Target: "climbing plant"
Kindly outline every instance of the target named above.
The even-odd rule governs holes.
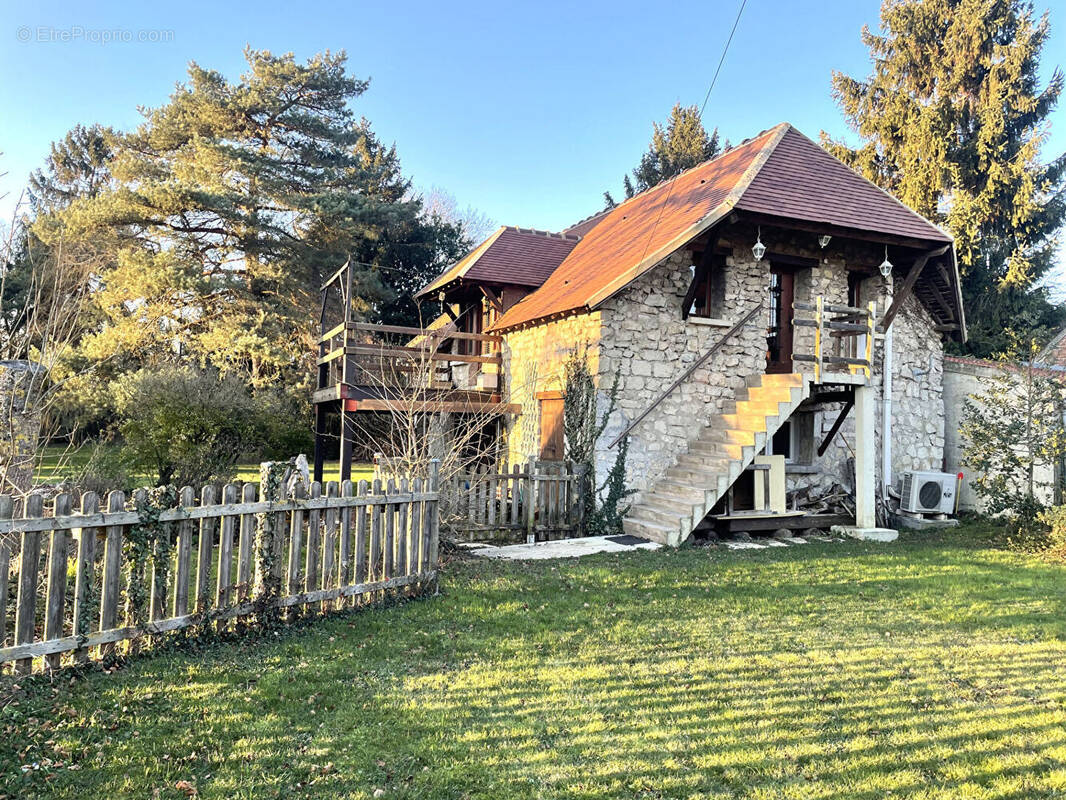
[[[171,524],[160,520],[161,512],[178,507],[178,493],[174,487],[168,485],[138,491],[131,500],[131,509],[137,513],[138,521],[128,529],[122,543],[123,569],[126,592],[125,615],[127,625],[140,626],[148,620],[151,602],[150,591],[150,576],[154,575],[158,585],[166,585],[171,555]],[[131,651],[135,648],[137,639],[130,644]]]
[[[563,419],[566,456],[573,463],[586,466],[586,479],[591,490],[584,493],[586,526],[588,530],[600,534],[621,532],[621,519],[627,511],[621,507],[621,502],[633,492],[625,488],[625,465],[628,441],[620,443],[614,464],[603,484],[597,487],[595,468],[596,444],[606,428],[610,417],[616,407],[619,387],[619,374],[615,373],[602,413],[597,413],[597,391],[593,374],[589,365],[587,347],[573,349],[564,365],[564,396]]]

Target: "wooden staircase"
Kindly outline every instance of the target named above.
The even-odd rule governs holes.
[[[641,501],[632,507],[623,522],[625,532],[675,547],[683,542],[765,446],[767,441],[810,394],[809,376],[794,374],[762,374],[749,377],[746,386],[721,414],[712,420],[653,488],[643,494]]]

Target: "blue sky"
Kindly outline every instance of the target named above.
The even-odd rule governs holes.
[[[133,127],[140,118],[136,107],[162,104],[192,59],[235,78],[243,68],[243,46],[295,52],[301,59],[324,49],[347,50],[351,73],[372,79],[371,88],[355,105],[385,140],[395,142],[407,173],[422,187],[439,186],[498,222],[556,230],[600,208],[603,189],[619,190],[623,172],[635,164],[650,137],[652,120],[663,120],[674,102],[702,103],[740,0],[666,3],[598,2],[579,3],[347,2],[92,3],[0,2],[0,20],[0,169],[9,173],[0,180],[1,209],[6,217],[30,170],[41,164],[51,143],[78,122]],[[704,118],[734,143],[786,119],[814,139],[822,128],[837,136],[849,133],[829,93],[832,69],[865,76],[870,65],[859,35],[863,24],[878,25],[877,0],[749,0]],[[1066,7],[1058,3],[1051,11],[1052,39],[1045,51],[1045,79],[1066,53]],[[1048,153],[1066,151],[1066,109],[1057,110]],[[134,41],[102,41],[110,36]]]

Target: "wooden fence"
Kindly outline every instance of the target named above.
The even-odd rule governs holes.
[[[218,503],[215,486],[204,487],[198,506],[193,488],[181,489],[179,506],[144,516],[145,490],[135,493],[130,506],[121,490],[109,493],[104,512],[95,493],[82,496],[80,513],[71,512],[71,495],[56,495],[49,517],[39,494],[28,497],[22,517],[14,520],[12,498],[0,495],[0,667],[14,660],[16,672],[25,674],[40,666],[50,669],[115,653],[117,643],[128,639],[127,652],[137,652],[143,637],[205,624],[224,628],[251,614],[293,616],[301,605],[310,613],[323,613],[400,594],[411,595],[435,584],[439,542],[439,464],[432,461],[427,479],[313,484],[307,489],[298,484],[288,496],[256,497],[256,484],[226,484]],[[10,604],[11,580],[17,582],[16,601]],[[147,530],[159,532],[153,539],[145,536]]]
[[[550,463],[531,461],[523,467],[516,465],[509,469],[505,466],[501,469],[484,468],[454,477],[448,492],[450,513],[445,513],[444,522],[453,532],[471,541],[488,540],[500,542],[519,541],[531,542],[579,536],[583,533],[586,484],[586,467],[567,463]]]

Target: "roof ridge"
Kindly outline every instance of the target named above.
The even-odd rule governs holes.
[[[562,232],[565,233],[599,216],[605,215],[610,212],[613,208],[604,208],[585,217],[567,226]]]
[[[667,186],[694,170],[701,168],[716,161],[762,137],[767,135],[781,127],[793,128],[790,122],[781,122],[752,136],[747,138],[723,151],[717,155],[683,170],[670,178],[646,189],[624,200],[610,209],[604,211],[612,211],[625,205],[647,193]]]
[[[579,241],[581,237],[573,234],[568,234],[564,232],[554,232],[545,230],[530,228],[523,228],[519,226],[506,225],[505,229],[524,234],[532,234],[542,236],[549,238],[555,238],[568,241]]]

